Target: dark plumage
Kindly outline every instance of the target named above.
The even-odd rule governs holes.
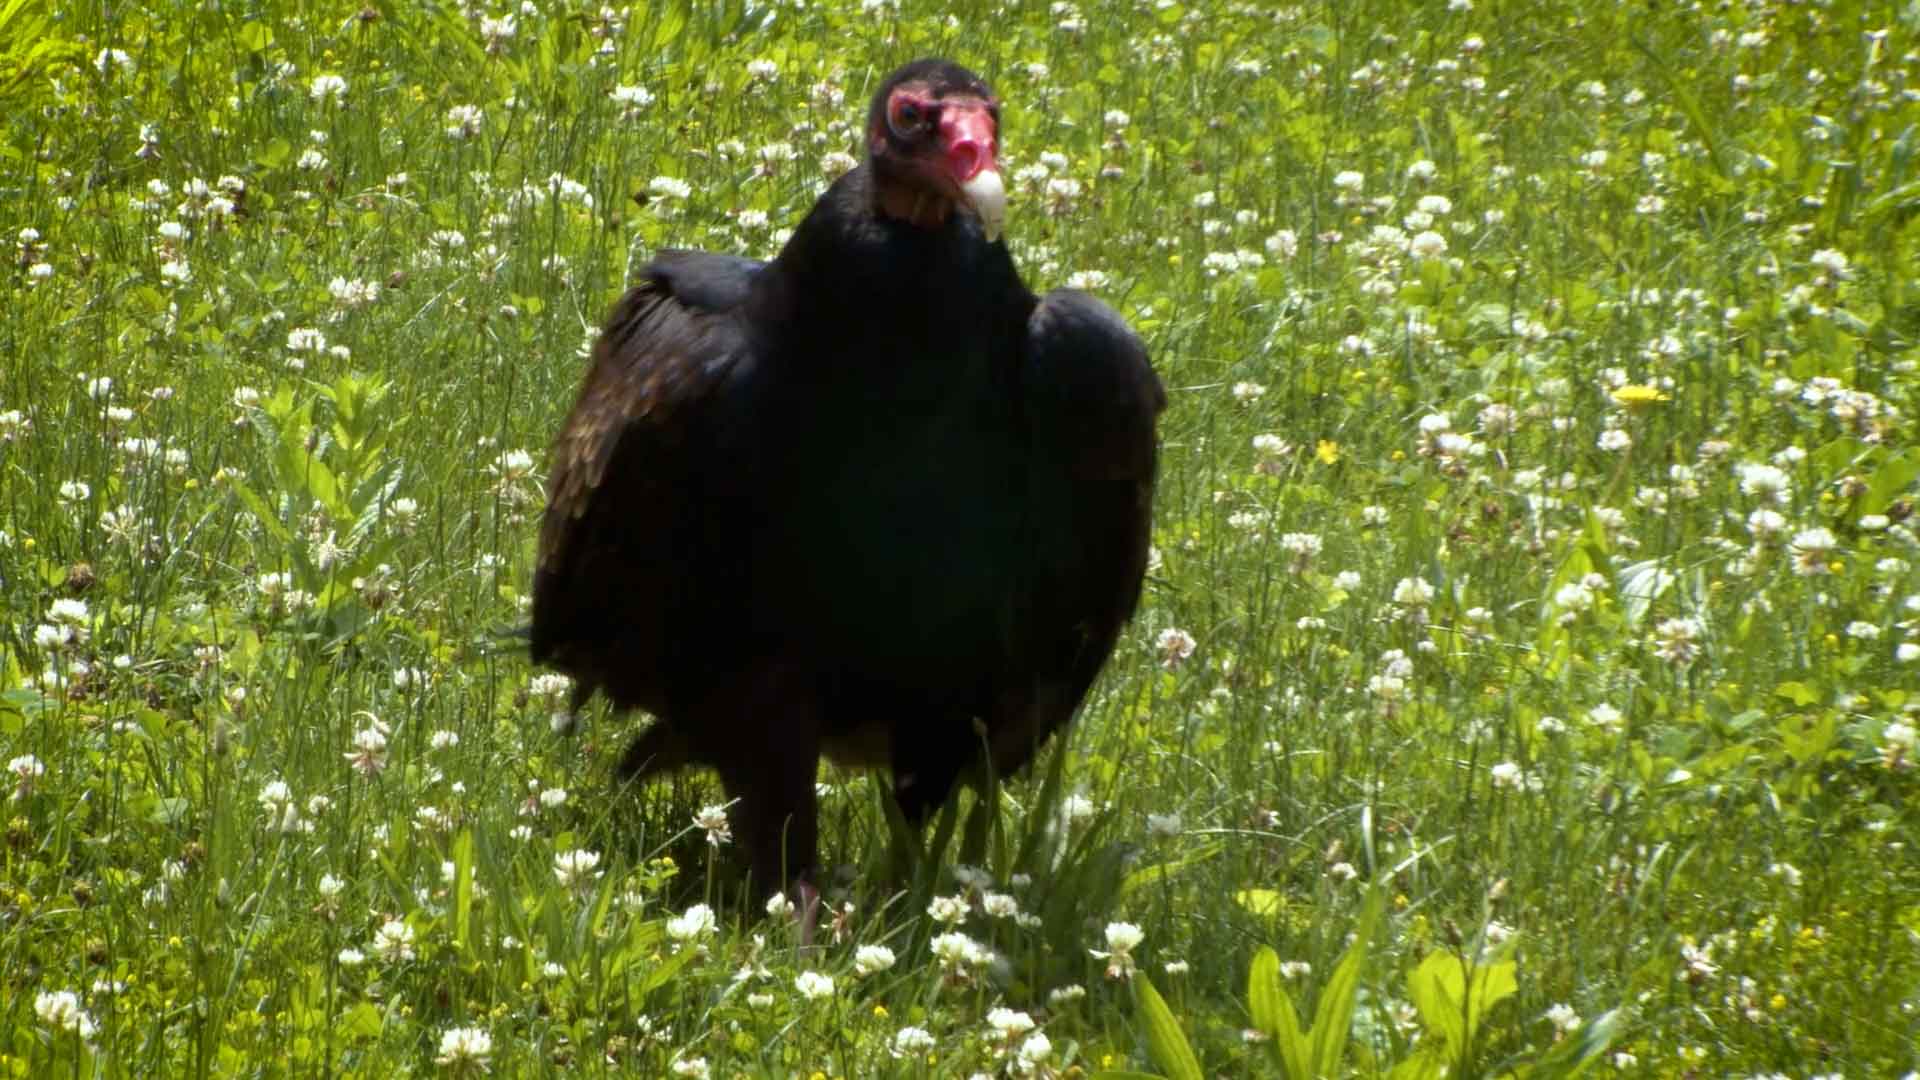
[[[809,877],[815,862],[817,759],[889,767],[906,818],[922,822],[970,769],[1015,772],[1074,714],[1136,605],[1147,560],[1158,413],[1166,398],[1138,337],[1100,301],[1068,289],[1037,297],[1025,287],[997,235],[1002,203],[997,163],[998,103],[981,79],[948,62],[926,60],[903,67],[882,84],[870,111],[868,161],[833,183],[771,263],[693,252],[663,252],[609,315],[578,400],[555,444],[534,587],[532,655],[574,676],[582,699],[596,692],[658,718],[625,752],[621,775],[637,778],[684,766],[712,767],[740,805],[734,819],[761,890]]]

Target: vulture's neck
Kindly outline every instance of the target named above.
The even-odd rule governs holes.
[[[768,286],[770,310],[789,320],[809,323],[823,321],[853,332],[868,325],[905,330],[924,320],[944,333],[987,321],[999,307],[1028,296],[1003,246],[987,242],[978,222],[943,199],[937,208],[878,182],[869,163],[844,175],[833,184],[798,227],[778,257]]]

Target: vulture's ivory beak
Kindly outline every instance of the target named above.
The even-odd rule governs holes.
[[[968,203],[981,221],[988,242],[996,242],[1002,233],[1006,207],[1006,194],[1001,175],[997,169],[982,169],[960,185]]]

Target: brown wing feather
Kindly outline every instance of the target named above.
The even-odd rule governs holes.
[[[1030,320],[1023,393],[1037,449],[1032,474],[1035,530],[1028,616],[1033,637],[1031,676],[1017,684],[990,726],[993,764],[1002,774],[1022,768],[1039,744],[1068,722],[1112,652],[1139,599],[1151,543],[1151,508],[1157,460],[1156,419],[1167,403],[1164,388],[1151,367],[1144,346],[1116,313],[1088,295],[1059,289],[1043,298]]]
[[[738,337],[727,314],[691,308],[676,296],[669,275],[656,272],[620,300],[606,322],[577,402],[551,449],[548,503],[539,538],[533,601],[532,649],[534,660],[551,664],[576,677],[581,698],[600,689],[618,705],[660,711],[672,693],[671,678],[702,549],[716,530],[706,514],[703,488],[713,461],[708,400],[739,360]]]

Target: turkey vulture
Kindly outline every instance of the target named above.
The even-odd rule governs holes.
[[[607,318],[579,397],[554,445],[533,590],[532,656],[576,679],[576,707],[596,692],[657,719],[625,752],[618,774],[635,779],[686,766],[714,768],[730,796],[756,888],[814,895],[817,761],[888,768],[906,820],[922,824],[964,776],[1018,770],[1081,703],[1137,603],[1148,558],[1157,415],[1167,400],[1141,342],[1111,309],[1077,290],[1035,296],[1023,283],[999,235],[1005,198],[996,160],[999,103],[983,80],[949,61],[921,60],[892,73],[873,97],[866,128],[867,160],[832,183],[771,263],[684,250],[661,252]]]

